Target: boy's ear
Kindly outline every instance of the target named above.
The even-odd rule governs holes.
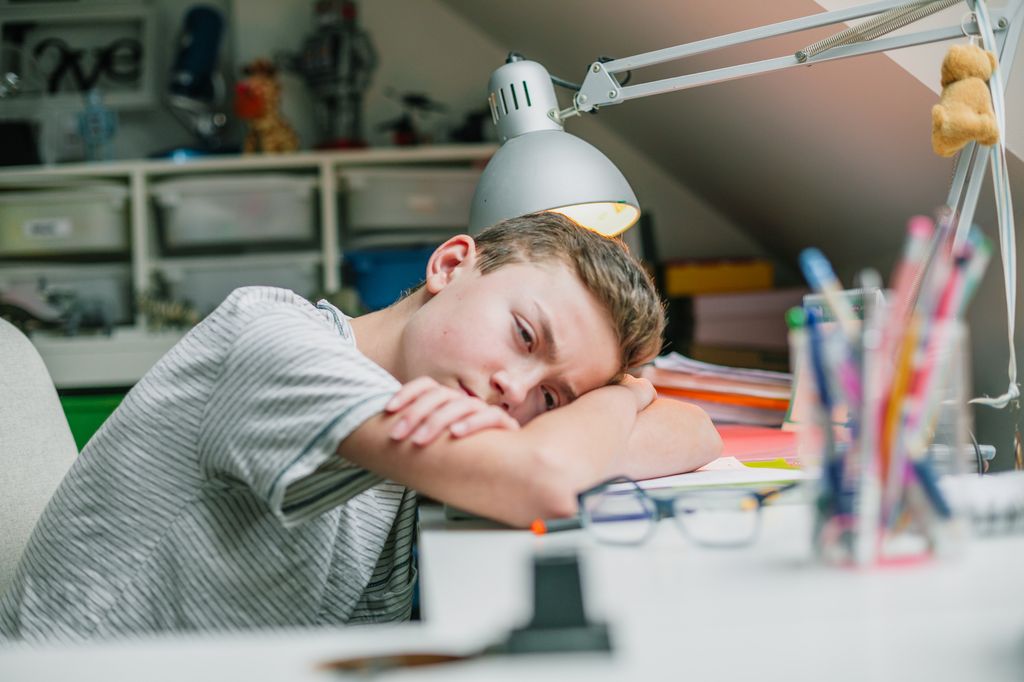
[[[425,287],[430,294],[436,294],[442,289],[456,276],[460,273],[475,268],[476,248],[474,239],[468,235],[463,234],[452,237],[435,249],[427,264]]]

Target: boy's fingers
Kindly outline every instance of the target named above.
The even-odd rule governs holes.
[[[412,402],[417,398],[432,389],[439,388],[439,384],[429,377],[419,377],[401,386],[399,390],[385,406],[385,411],[390,412],[396,412]]]
[[[632,391],[637,401],[638,412],[644,410],[656,397],[656,391],[650,381],[645,378],[638,378],[628,375],[623,377],[621,384]]]
[[[494,406],[468,416],[454,423],[450,428],[453,435],[457,437],[462,437],[489,428],[501,428],[514,430],[519,428],[519,423],[506,412],[500,408]]]
[[[417,396],[412,402],[408,404],[398,413],[399,418],[393,426],[389,436],[393,439],[402,440],[419,427],[422,422],[440,407],[458,396],[453,391],[438,387],[437,389],[427,391]]]
[[[455,422],[479,409],[480,402],[460,397],[449,401],[435,410],[422,421],[413,433],[411,439],[414,444],[422,446],[432,442]]]

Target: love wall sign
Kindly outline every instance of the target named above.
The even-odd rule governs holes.
[[[80,104],[83,93],[95,88],[101,89],[107,106],[134,108],[151,107],[155,102],[155,56],[165,49],[170,36],[158,32],[158,13],[150,3],[63,3],[45,2],[8,5],[0,0],[0,73],[5,69],[19,74],[25,86],[23,93],[6,104],[12,107],[22,106],[27,113],[36,113],[32,101],[44,96],[63,105]]]
[[[111,81],[129,86],[139,82],[142,72],[143,46],[137,39],[124,37],[115,39],[108,44],[91,48],[74,48],[61,38],[50,37],[34,45],[33,54],[46,80],[46,91],[51,94],[58,92],[70,85],[72,89],[84,93],[99,84],[102,76]]]

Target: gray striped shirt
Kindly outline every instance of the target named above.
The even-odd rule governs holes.
[[[195,631],[368,622],[409,618],[414,575],[410,549],[415,531],[415,494],[337,456],[337,444],[368,418],[380,412],[400,384],[356,349],[351,326],[337,309],[323,301],[316,307],[289,291],[260,287],[239,288],[145,375],[81,453],[38,522],[10,589],[0,599],[0,635],[30,640],[95,638],[165,631]]]

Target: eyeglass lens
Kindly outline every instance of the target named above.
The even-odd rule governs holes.
[[[652,501],[634,489],[629,490],[607,490],[585,496],[582,501],[582,509],[583,517],[589,529],[599,541],[614,544],[636,544],[646,539],[653,529],[656,517],[655,508]]]
[[[749,493],[740,491],[702,491],[681,496],[673,500],[674,520],[685,535],[694,542],[705,546],[718,547],[740,546],[752,542],[756,536],[760,523],[759,505],[755,497]]]

